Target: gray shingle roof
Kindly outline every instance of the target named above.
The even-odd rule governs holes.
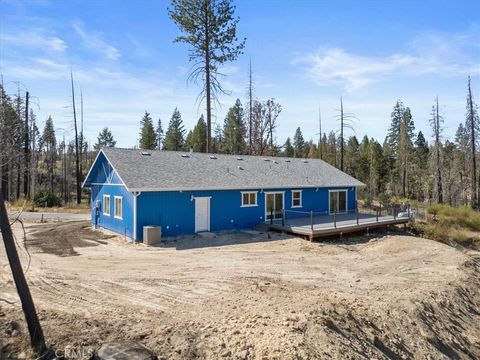
[[[321,160],[275,157],[225,155],[221,154],[187,153],[168,151],[149,151],[150,156],[142,155],[142,150],[130,149],[104,148],[103,152],[130,191],[157,191],[180,190],[225,189],[252,189],[350,186],[365,186],[361,182]]]

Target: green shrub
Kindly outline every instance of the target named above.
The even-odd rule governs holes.
[[[61,198],[57,195],[47,190],[41,190],[41,191],[35,194],[34,200],[36,205],[40,207],[45,207],[43,206],[52,207],[56,207],[61,206]]]

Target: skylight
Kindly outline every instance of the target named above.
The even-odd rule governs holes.
[[[149,156],[152,154],[146,151],[142,151],[141,154],[143,156]]]
[[[190,155],[188,154],[181,154],[181,157],[184,158],[190,158]]]
[[[210,155],[209,158],[212,159],[216,159],[218,158],[214,155]]]

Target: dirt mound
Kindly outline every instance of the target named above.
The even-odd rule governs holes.
[[[141,343],[160,358],[177,359],[281,359],[366,358],[389,359],[424,358],[441,359],[474,359],[480,357],[480,253],[467,253],[443,244],[406,236],[388,236],[367,242],[313,243],[304,240],[273,235],[271,239],[257,235],[251,239],[238,235],[240,243],[235,243],[228,233],[211,240],[192,240],[184,239],[176,246],[149,248],[106,239],[107,246],[75,247],[79,256],[59,256],[46,252],[33,253],[28,278],[47,340],[56,348],[88,352],[107,343]],[[13,303],[0,302],[0,338],[8,355],[14,358],[27,358],[28,338],[12,281],[5,270],[0,278],[1,297]],[[80,241],[93,242],[82,234]]]
[[[79,255],[75,248],[95,246],[107,243],[103,240],[115,237],[114,235],[107,235],[99,231],[95,231],[91,228],[91,224],[87,221],[69,221],[71,222],[56,223],[52,224],[31,226],[27,238],[26,244],[27,248],[37,251],[52,254],[59,256],[75,256]]]

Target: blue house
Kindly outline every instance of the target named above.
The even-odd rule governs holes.
[[[82,186],[91,189],[92,223],[136,240],[142,240],[144,226],[161,226],[162,236],[169,237],[207,231],[229,230],[250,228],[259,223],[280,219],[285,212],[290,216],[306,216],[311,210],[319,214],[356,212],[357,188],[364,184],[321,160],[292,158],[228,155],[163,151],[143,151],[135,149],[104,148],[99,152]]]

